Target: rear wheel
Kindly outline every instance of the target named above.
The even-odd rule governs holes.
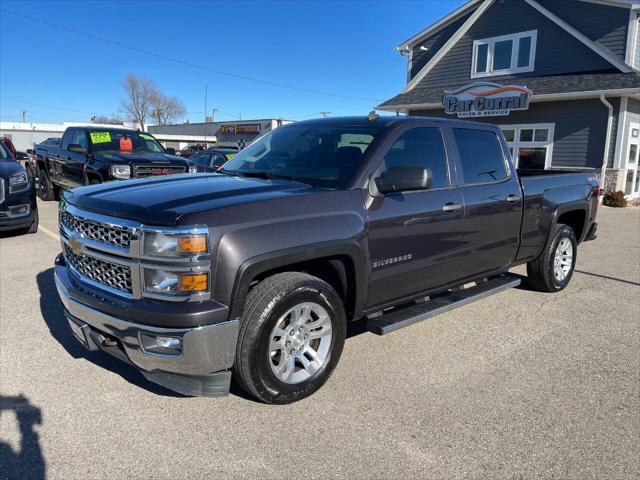
[[[341,300],[333,288],[325,282],[317,278],[303,273],[289,272],[272,276],[258,284],[249,294],[241,321],[234,372],[235,379],[248,392],[264,402],[278,404],[291,403],[313,394],[328,380],[341,355],[346,334],[346,317]]]
[[[549,292],[556,292],[565,288],[570,282],[575,266],[577,250],[577,242],[575,234],[572,228],[568,225],[558,224],[554,228],[550,235],[550,240],[542,254],[535,260],[527,264],[527,272],[529,283],[538,290]]]

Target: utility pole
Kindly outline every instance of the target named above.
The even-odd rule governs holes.
[[[205,85],[204,108],[204,113],[205,117],[204,122],[204,140],[206,144],[207,136],[207,123],[206,119],[207,107],[207,85]]]
[[[331,114],[333,112],[326,111],[322,111],[320,112],[319,112],[322,117],[325,118]]]
[[[23,123],[26,122],[26,117],[27,111],[22,111],[22,121]]]

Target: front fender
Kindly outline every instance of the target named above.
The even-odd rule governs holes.
[[[283,219],[271,222],[263,221],[224,233],[220,239],[218,246],[212,292],[215,299],[231,307],[231,318],[237,318],[241,313],[251,282],[259,275],[270,270],[305,261],[346,256],[352,263],[356,276],[355,283],[358,288],[356,306],[364,302],[364,293],[359,291],[366,283],[366,249],[364,219],[356,212],[336,212],[323,215]]]

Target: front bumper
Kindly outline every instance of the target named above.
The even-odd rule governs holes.
[[[0,231],[12,230],[16,229],[25,228],[31,225],[35,219],[37,212],[37,206],[34,192],[30,189],[24,192],[9,194],[5,191],[5,198],[0,204]],[[26,214],[22,210],[26,208],[29,210]],[[0,195],[1,200],[3,195]]]
[[[230,320],[209,325],[185,328],[159,327],[132,322],[123,318],[109,314],[73,298],[74,286],[67,266],[58,264],[55,268],[55,283],[69,322],[75,323],[72,331],[78,340],[89,350],[102,350],[138,368],[147,379],[179,393],[187,395],[208,396],[222,396],[228,393],[231,375],[230,369],[234,362],[239,326],[238,320]],[[147,352],[143,347],[141,341],[141,334],[181,338],[182,350],[180,355],[165,355]],[[126,315],[126,308],[121,313]]]

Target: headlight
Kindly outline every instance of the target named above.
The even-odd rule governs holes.
[[[165,270],[145,269],[144,278],[145,276],[145,289],[147,292],[171,295],[188,295],[208,291],[208,273],[204,272],[178,272]]]
[[[194,174],[194,173],[198,173],[197,166],[189,166],[189,173]]]
[[[208,239],[206,233],[173,233],[149,231],[144,233],[144,254],[154,256],[180,257],[207,253],[208,249]]]
[[[24,170],[14,175],[9,178],[9,193],[12,193],[22,191],[28,189],[30,184],[26,171]]]
[[[112,165],[110,168],[110,173],[113,178],[123,179],[127,179],[131,178],[131,169],[129,165]]]

